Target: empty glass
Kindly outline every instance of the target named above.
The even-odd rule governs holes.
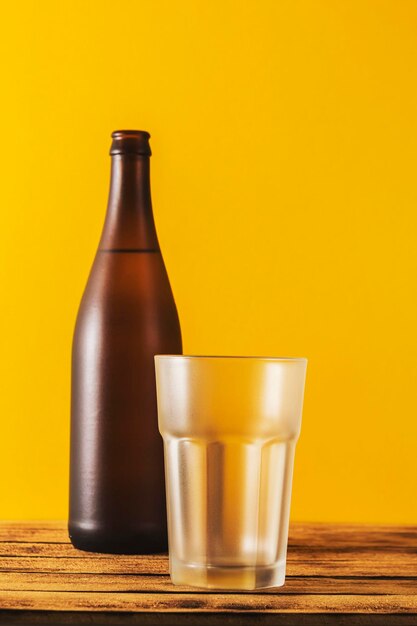
[[[284,585],[294,451],[300,429],[307,359],[274,358],[177,356],[155,356],[159,423],[159,428],[164,440],[170,563],[172,583],[219,589],[251,589]]]

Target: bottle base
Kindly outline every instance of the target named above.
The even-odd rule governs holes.
[[[108,554],[148,554],[163,553],[168,551],[167,537],[163,531],[152,528],[143,528],[139,531],[132,532],[131,530],[124,531],[120,529],[105,529],[100,527],[71,522],[68,527],[70,541],[75,548],[84,551]]]
[[[200,587],[208,589],[227,590],[231,591],[236,590],[252,590],[262,588],[283,586],[285,582],[285,577],[286,561],[282,560],[268,566],[221,566],[201,565],[193,563],[186,563],[172,558],[170,562],[170,573],[173,584]]]

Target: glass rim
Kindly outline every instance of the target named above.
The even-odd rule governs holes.
[[[158,354],[154,355],[154,359],[158,359],[195,360],[237,360],[267,361],[274,362],[302,362],[307,363],[308,359],[304,357],[286,357],[264,356],[257,356],[245,355],[241,356],[235,355],[198,355]]]

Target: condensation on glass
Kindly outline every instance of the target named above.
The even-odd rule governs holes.
[[[251,589],[284,584],[293,467],[295,447],[300,432],[306,365],[306,359],[201,357],[156,356],[156,367],[159,425],[165,448],[170,564],[171,577],[174,583],[221,589]]]

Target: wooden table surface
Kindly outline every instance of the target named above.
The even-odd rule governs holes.
[[[139,556],[108,556],[77,551],[70,545],[64,522],[0,522],[0,624],[70,624],[217,625],[232,626],[238,624],[309,626],[333,624],[354,625],[417,625],[417,527],[376,527],[318,524],[292,524],[290,531],[286,583],[284,587],[253,592],[220,593],[171,585],[168,573],[168,559],[166,555]]]

